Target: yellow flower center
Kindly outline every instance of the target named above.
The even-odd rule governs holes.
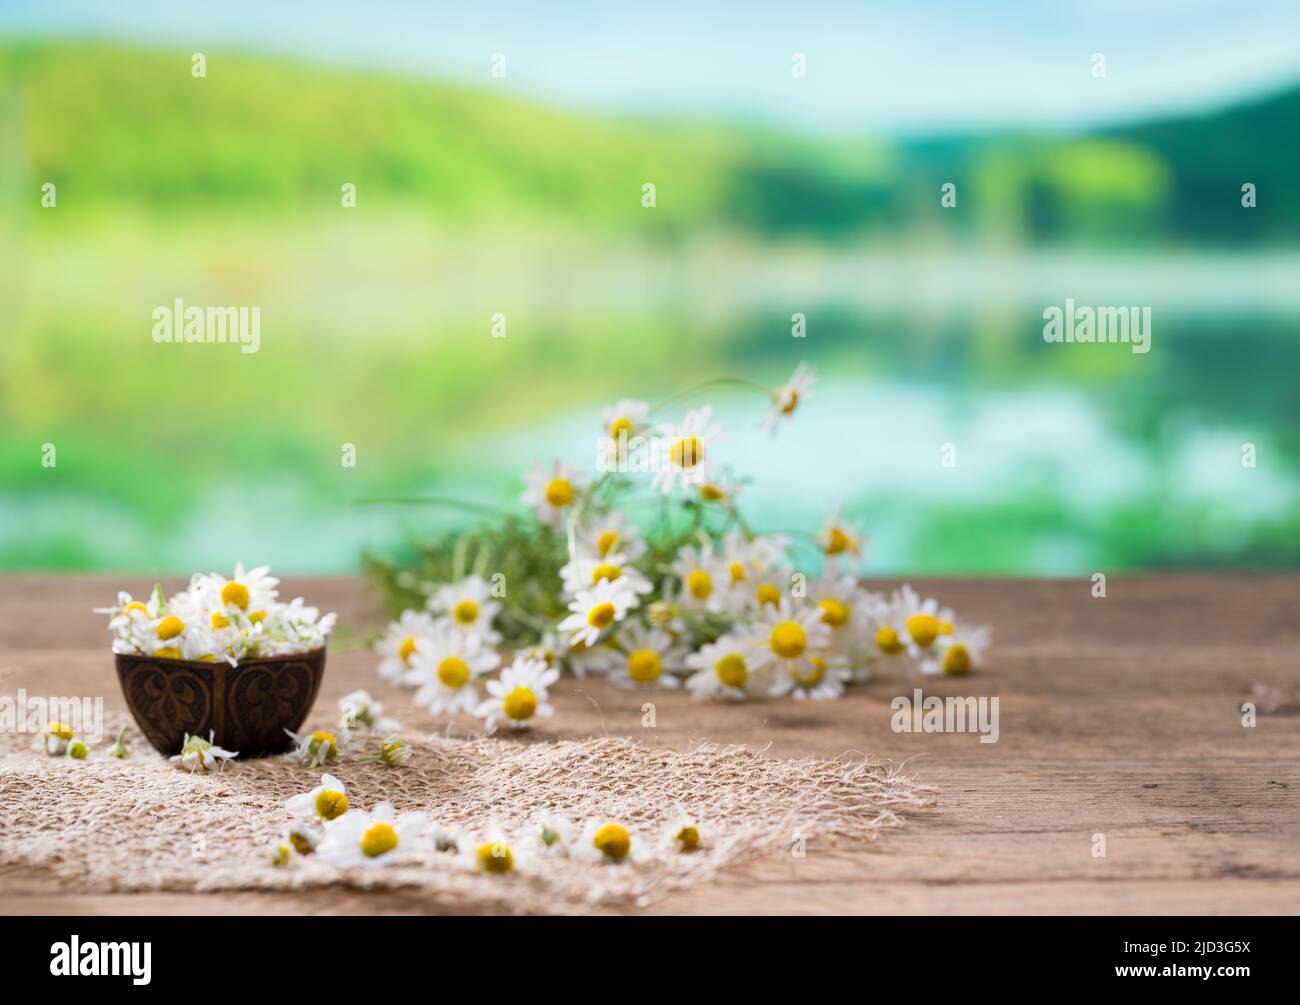
[[[652,650],[646,649],[633,651],[629,656],[627,663],[628,676],[633,680],[642,683],[648,683],[656,681],[660,677],[662,670],[662,661],[659,655]]]
[[[137,601],[133,601],[124,606],[123,613],[128,615],[134,611],[138,611],[148,616],[148,610],[145,604]]]
[[[634,425],[631,419],[625,416],[619,416],[612,421],[609,427],[610,436],[617,442],[620,438],[620,433],[629,438],[631,437]]]
[[[820,620],[834,629],[842,628],[848,621],[850,614],[848,606],[834,598],[826,598],[820,602],[819,607],[822,612]]]
[[[942,665],[945,673],[951,675],[960,675],[969,671],[971,667],[971,658],[968,650],[965,645],[958,643],[949,647],[943,658]]]
[[[743,687],[746,682],[748,675],[747,665],[742,655],[733,653],[724,656],[715,663],[715,674],[722,683],[728,687],[737,688]]]
[[[697,828],[690,825],[686,825],[679,829],[674,835],[674,839],[678,844],[681,851],[686,852],[692,851],[698,848],[700,843],[700,836]]]
[[[211,628],[218,629],[229,627],[230,623],[230,619],[225,615],[219,611],[212,613],[210,620]]]
[[[707,599],[712,591],[712,581],[709,573],[701,569],[694,569],[688,575],[686,581],[688,592],[695,598],[699,600]]]
[[[73,759],[85,759],[88,754],[88,747],[82,742],[78,740],[74,740],[69,745],[67,752],[68,756]]]
[[[415,653],[417,646],[415,637],[406,637],[399,647],[398,654],[404,665],[409,665],[411,656]]]
[[[223,587],[221,593],[221,600],[224,605],[234,605],[246,610],[249,602],[250,596],[248,588],[243,584],[236,582],[228,582]]]
[[[314,852],[314,844],[308,836],[298,832],[294,832],[288,835],[288,840],[299,854],[306,855]]]
[[[449,689],[459,689],[467,683],[470,676],[470,668],[462,658],[451,656],[442,660],[438,666],[437,673],[440,682]]]
[[[266,617],[266,610],[258,610],[249,614],[249,621],[254,624],[261,623]]]
[[[616,532],[612,530],[607,530],[600,533],[597,539],[597,549],[600,556],[605,557],[616,549],[620,541],[620,535]]]
[[[570,482],[563,478],[555,478],[548,483],[545,490],[545,497],[550,505],[557,508],[566,506],[572,502],[574,493]]]
[[[711,483],[706,483],[699,486],[699,494],[705,501],[716,502],[723,500],[726,495],[725,491],[720,487]]]
[[[185,627],[184,622],[179,618],[173,615],[165,618],[158,625],[156,631],[158,638],[165,640],[174,638],[182,633]]]
[[[503,710],[505,715],[512,720],[521,721],[531,718],[536,711],[538,703],[537,698],[533,691],[526,687],[516,687],[506,695],[503,701]]]
[[[823,679],[826,669],[825,661],[822,657],[815,655],[809,655],[807,668],[796,667],[791,670],[791,675],[797,683],[806,687],[815,685]]]
[[[953,624],[949,621],[941,620],[939,622],[940,634],[945,635],[952,635],[955,629]]]
[[[883,626],[877,631],[875,640],[877,646],[884,654],[895,655],[901,652],[904,647],[897,634],[896,630],[890,626]]]
[[[593,844],[606,858],[616,861],[621,861],[626,858],[630,851],[631,840],[627,829],[617,824],[610,823],[602,826],[595,833],[593,837]]]
[[[73,739],[74,734],[72,728],[60,722],[52,722],[46,727],[49,734],[65,741],[69,741]]]
[[[780,599],[780,593],[778,589],[775,585],[768,583],[760,583],[755,591],[755,596],[756,600],[760,606],[772,605],[778,607]]]
[[[200,656],[198,661],[212,663],[217,662],[217,658],[214,654],[208,653]]]
[[[772,651],[777,655],[786,659],[793,659],[803,654],[807,645],[807,636],[803,627],[795,621],[784,621],[776,625],[770,633],[769,642]]]
[[[336,736],[330,732],[322,731],[317,731],[312,734],[312,739],[309,749],[317,753],[322,760],[337,756]]]
[[[469,625],[474,623],[477,619],[479,615],[479,607],[474,601],[466,599],[456,604],[452,612],[453,617],[460,625]]]
[[[327,789],[320,792],[315,799],[315,812],[322,820],[332,820],[346,813],[349,807],[349,801],[346,795],[340,791]]]
[[[291,850],[287,844],[279,844],[272,847],[271,862],[273,866],[281,867],[285,865],[289,862],[291,854]]]
[[[477,849],[476,856],[479,867],[486,872],[497,874],[505,874],[513,869],[514,861],[510,848],[506,844],[488,842],[480,845]]]
[[[590,610],[587,619],[590,626],[600,629],[604,629],[609,626],[614,620],[616,613],[615,606],[608,601],[597,605]]]
[[[621,574],[621,570],[618,566],[610,564],[600,564],[593,570],[592,577],[592,585],[594,585],[602,579],[612,582],[620,578]]]
[[[743,580],[746,575],[746,570],[744,564],[738,561],[732,561],[729,566],[729,570],[733,586]]]
[[[799,398],[798,392],[792,389],[787,389],[788,399],[781,407],[781,411],[787,415],[792,414],[798,404]]]
[[[927,614],[915,614],[908,617],[906,624],[906,629],[916,643],[923,648],[928,648],[935,640],[940,632],[940,624],[937,618]]]
[[[176,647],[162,647],[155,651],[154,656],[158,658],[175,659],[180,659],[181,655],[180,650]]]
[[[670,450],[671,459],[676,467],[684,469],[693,468],[704,460],[704,446],[699,437],[693,436],[676,439]]]
[[[839,527],[831,527],[824,546],[827,553],[833,555],[840,554],[847,550],[856,553],[857,549],[856,543],[852,537]]]
[[[396,830],[392,825],[386,822],[378,822],[369,827],[363,834],[361,840],[361,850],[366,856],[374,858],[391,851],[398,846],[399,840]]]

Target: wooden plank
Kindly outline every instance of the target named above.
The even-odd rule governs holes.
[[[756,913],[1291,913],[1300,905],[1300,804],[1300,717],[1294,710],[1300,691],[1300,577],[1235,575],[1111,578],[1106,599],[1092,598],[1088,581],[951,580],[922,584],[970,618],[989,621],[997,629],[992,665],[968,678],[926,681],[925,693],[998,697],[1000,740],[983,745],[972,735],[894,733],[890,699],[912,692],[913,682],[882,677],[835,703],[698,704],[681,693],[656,693],[656,728],[641,727],[643,694],[620,691],[597,680],[564,678],[555,690],[556,717],[541,728],[548,737],[586,736],[606,730],[681,749],[694,740],[746,743],[782,757],[862,751],[895,760],[942,791],[938,805],[867,848],[809,846],[803,858],[782,854],[738,867],[717,881],[671,895],[653,906],[654,912]],[[25,575],[0,580],[0,692],[104,695],[109,709],[121,709],[101,618],[88,613],[122,586],[143,594],[152,581]],[[169,913],[422,912],[441,908],[409,893],[375,898],[355,892],[100,896],[73,889],[39,871],[0,866],[6,910],[22,913]],[[333,651],[320,701],[332,703],[353,687],[366,686],[412,724],[430,724],[402,692],[379,682],[370,653]],[[347,624],[363,634],[381,622],[372,591],[356,578],[289,582],[287,591],[338,611]],[[1261,687],[1282,705],[1278,712],[1261,711],[1255,729],[1242,726],[1240,707]],[[1092,856],[1095,834],[1106,836],[1106,858]]]

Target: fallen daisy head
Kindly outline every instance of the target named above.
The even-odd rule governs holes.
[[[378,804],[372,812],[351,811],[325,825],[324,837],[316,847],[316,853],[319,858],[340,868],[372,867],[400,860],[431,847],[430,823],[424,812],[396,815],[392,806],[385,802]]]
[[[61,756],[66,754],[69,743],[74,739],[74,733],[71,727],[61,722],[50,722],[41,737],[41,743],[46,753],[52,756]]]
[[[238,752],[227,751],[211,742],[215,732],[210,732],[208,740],[199,736],[185,735],[180,753],[169,758],[171,762],[187,768],[192,772],[201,770],[206,771],[216,768],[224,768],[225,762],[236,757]]]
[[[349,808],[349,801],[344,783],[333,775],[326,773],[321,777],[321,784],[310,791],[290,798],[285,805],[286,810],[293,816],[302,820],[327,822],[333,820],[347,812]]]
[[[594,819],[587,822],[580,837],[574,844],[571,854],[577,860],[615,865],[642,861],[647,857],[646,849],[630,829],[620,822],[601,819]]]
[[[550,716],[555,711],[548,701],[548,689],[559,677],[559,670],[549,667],[544,661],[518,655],[511,665],[503,670],[499,678],[487,682],[486,687],[489,696],[477,708],[475,714],[485,720],[485,728],[490,733],[496,730],[498,721],[503,721],[515,729],[527,728],[535,716]]]
[[[287,730],[285,731],[293,740],[296,745],[292,755],[305,763],[313,770],[323,764],[338,763],[346,759],[350,750],[351,734],[349,730],[340,728],[336,731],[319,730],[299,735]]]

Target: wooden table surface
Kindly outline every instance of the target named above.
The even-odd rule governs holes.
[[[937,804],[867,848],[775,857],[737,867],[717,880],[659,900],[649,910],[670,913],[1296,913],[1300,901],[1300,576],[1199,574],[1156,577],[1111,577],[1105,599],[1092,597],[1090,581],[950,580],[917,583],[969,617],[995,626],[990,667],[962,679],[926,680],[925,694],[999,697],[1000,739],[983,745],[975,735],[894,733],[889,700],[912,692],[912,682],[892,678],[870,681],[836,703],[695,704],[683,693],[656,693],[657,726],[641,728],[641,695],[566,676],[553,691],[557,713],[541,730],[557,738],[608,732],[679,748],[698,738],[767,747],[775,757],[862,751],[894,760],[941,791]],[[0,581],[0,693],[104,695],[108,709],[122,710],[102,619],[89,610],[112,600],[118,587],[144,594],[152,581],[142,577],[9,576]],[[430,909],[417,895],[309,893],[103,895],[70,887],[46,873],[0,864],[0,909],[10,913],[422,913]],[[379,682],[368,651],[333,648],[320,700],[331,705],[352,687],[366,686],[408,722],[430,724],[406,704],[410,694]],[[372,590],[358,579],[290,580],[283,590],[339,612],[342,623],[362,635],[382,623]],[[1257,724],[1243,727],[1242,704],[1257,702]],[[1097,834],[1105,835],[1106,857],[1092,854]]]

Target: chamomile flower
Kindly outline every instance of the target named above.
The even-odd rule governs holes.
[[[714,554],[710,546],[697,548],[687,545],[680,549],[670,569],[682,587],[675,597],[684,607],[714,613],[723,613],[727,607],[727,588],[729,573],[725,566]]]
[[[827,517],[818,536],[818,543],[825,555],[839,559],[860,559],[863,552],[863,537],[859,529],[842,518],[841,509],[837,510]]]
[[[634,561],[645,552],[645,545],[636,526],[629,523],[624,512],[616,510],[595,517],[584,519],[578,533],[578,548],[580,553],[597,558],[603,558],[608,555],[621,555],[627,560]]]
[[[748,536],[738,532],[731,532],[723,539],[723,549],[719,564],[726,572],[724,580],[724,610],[733,615],[748,613],[760,605],[757,587],[776,578],[775,565],[785,556],[788,546],[787,539],[779,535],[762,535]]]
[[[769,427],[774,435],[782,423],[791,417],[800,403],[806,398],[808,392],[816,381],[816,370],[811,366],[801,361],[797,366],[789,380],[783,385],[772,391],[772,404],[761,423],[765,427]]]
[[[752,663],[758,669],[769,669],[778,680],[783,674],[791,676],[797,680],[816,673],[816,665],[810,661],[812,656],[824,656],[830,642],[831,629],[821,621],[821,609],[795,603],[786,597],[774,608],[765,606],[755,620],[748,637]]]
[[[527,728],[534,716],[551,716],[555,711],[548,701],[548,689],[559,677],[559,670],[548,668],[544,662],[517,655],[512,664],[504,669],[497,680],[488,680],[486,687],[489,696],[475,710],[475,715],[484,718],[486,732],[493,733],[500,718],[516,729]]]
[[[684,682],[695,700],[744,700],[754,693],[763,681],[762,675],[756,672],[750,647],[741,637],[725,635],[711,643],[707,644],[686,658],[687,667],[697,671]]]
[[[938,601],[932,598],[922,599],[910,585],[904,585],[891,597],[891,605],[900,629],[899,636],[914,654],[923,658],[941,636],[951,635],[954,629],[954,615],[951,609],[939,605]]]
[[[339,729],[335,732],[320,730],[300,735],[286,730],[297,746],[292,755],[307,764],[313,770],[323,764],[341,762],[347,758],[350,749],[351,733],[348,729]]]
[[[711,406],[689,411],[681,424],[665,424],[660,431],[662,447],[658,450],[652,487],[667,495],[679,486],[685,492],[698,491],[699,486],[710,482],[712,472],[717,465],[713,453],[715,447],[726,442],[719,425],[710,423],[712,412]]]
[[[536,854],[545,857],[560,857],[569,855],[574,841],[574,828],[568,817],[552,814],[544,814],[537,821],[533,830],[533,849]]]
[[[903,618],[899,617],[898,611],[892,599],[872,594],[867,601],[864,623],[865,648],[869,650],[874,660],[900,664],[910,664],[913,659]]]
[[[830,628],[830,647],[851,663],[860,663],[870,654],[868,628],[869,595],[854,575],[839,575],[830,568],[823,575],[808,581],[806,596],[808,604],[818,610],[820,621]]]
[[[291,862],[295,854],[291,845],[287,840],[275,840],[269,845],[267,853],[269,864],[278,868],[286,866]]]
[[[726,482],[719,480],[701,482],[697,487],[699,499],[704,503],[727,507],[731,505],[742,488],[739,484]]]
[[[377,701],[364,688],[346,694],[339,702],[339,723],[342,728],[350,729],[381,730],[397,726],[393,720],[383,718],[383,705]]]
[[[800,659],[783,662],[781,669],[777,672],[768,693],[770,697],[783,697],[789,695],[798,700],[828,700],[840,698],[853,675],[848,667],[846,658],[836,652],[824,650],[820,652],[808,652]]]
[[[313,854],[323,837],[323,831],[318,825],[305,821],[295,821],[286,828],[284,840],[288,842],[297,854],[304,856]]]
[[[581,644],[591,647],[596,645],[604,631],[623,619],[629,609],[639,601],[636,594],[621,582],[602,579],[590,589],[579,590],[567,607],[572,613],[559,623],[558,630],[567,635],[570,646]]]
[[[227,579],[219,574],[199,575],[193,578],[190,592],[205,598],[212,609],[251,616],[260,611],[264,613],[276,602],[279,580],[269,575],[269,566],[260,566],[246,571],[241,564],[237,562],[232,579]]]
[[[286,810],[293,816],[303,820],[327,822],[333,820],[347,812],[349,808],[349,801],[344,783],[333,775],[327,773],[322,775],[320,785],[308,792],[291,797],[285,804]]]
[[[524,477],[526,487],[521,500],[532,508],[541,525],[555,531],[563,530],[568,517],[581,489],[579,468],[567,461],[557,459],[549,469],[537,464]]]
[[[418,639],[433,636],[435,632],[435,624],[432,615],[421,611],[404,610],[397,621],[389,623],[383,636],[374,648],[381,658],[378,668],[380,677],[391,682],[400,682],[410,668],[411,658],[414,654]]]
[[[322,860],[342,869],[377,866],[401,860],[431,847],[429,820],[424,813],[396,814],[390,803],[382,802],[370,813],[355,811],[347,813],[326,825],[324,837],[316,847],[316,854]]]
[[[74,732],[71,726],[57,721],[48,723],[41,739],[42,745],[46,753],[52,756],[60,756],[65,755],[69,744],[74,738]]]
[[[389,767],[396,768],[404,764],[411,757],[411,748],[408,742],[402,737],[398,735],[390,735],[383,740],[378,759]]]
[[[501,634],[491,626],[502,605],[493,598],[491,585],[479,575],[473,574],[456,583],[440,587],[429,599],[428,607],[437,617],[437,625],[450,626],[463,633],[477,635],[485,645],[495,645],[501,641]]]
[[[614,865],[638,862],[646,858],[646,849],[630,828],[620,822],[600,819],[594,819],[587,822],[580,837],[574,844],[570,856],[578,860]]]
[[[180,754],[169,757],[170,762],[188,768],[192,772],[199,770],[207,771],[215,767],[222,769],[227,761],[236,757],[238,753],[225,750],[213,742],[215,731],[210,731],[209,739],[205,740],[201,737],[185,734],[184,740]]]
[[[613,405],[604,409],[602,421],[605,435],[601,443],[602,453],[607,462],[616,463],[623,461],[636,446],[634,442],[642,439],[648,431],[650,407],[647,402],[631,399],[621,399]]]
[[[614,644],[613,660],[608,672],[608,681],[616,686],[628,688],[677,688],[681,683],[675,674],[685,668],[686,648],[680,644],[667,632],[659,628],[647,628],[637,621],[628,619],[621,627]]]
[[[473,838],[461,841],[461,854],[471,868],[490,875],[505,875],[520,869],[526,856],[527,845],[514,842],[494,823],[484,833]]]
[[[76,760],[85,760],[89,755],[89,747],[84,741],[74,738],[67,744],[66,755],[69,759]]]
[[[572,596],[580,590],[593,587],[602,579],[621,583],[639,597],[652,592],[654,585],[621,554],[613,553],[599,558],[580,555],[561,568],[560,572],[565,593]]]
[[[472,714],[480,699],[476,683],[482,675],[490,672],[500,666],[500,656],[495,650],[485,647],[478,636],[443,626],[432,636],[420,639],[411,660],[411,667],[403,679],[405,683],[417,686],[416,704],[427,706],[433,715]]]
[[[681,853],[689,853],[699,850],[703,845],[701,830],[695,819],[686,813],[679,805],[676,814],[665,828],[663,836],[664,844],[672,850]]]
[[[920,664],[921,671],[928,674],[941,673],[953,676],[960,676],[979,666],[991,641],[991,629],[987,626],[976,626],[957,621],[951,633],[941,634],[934,645],[932,654]]]

